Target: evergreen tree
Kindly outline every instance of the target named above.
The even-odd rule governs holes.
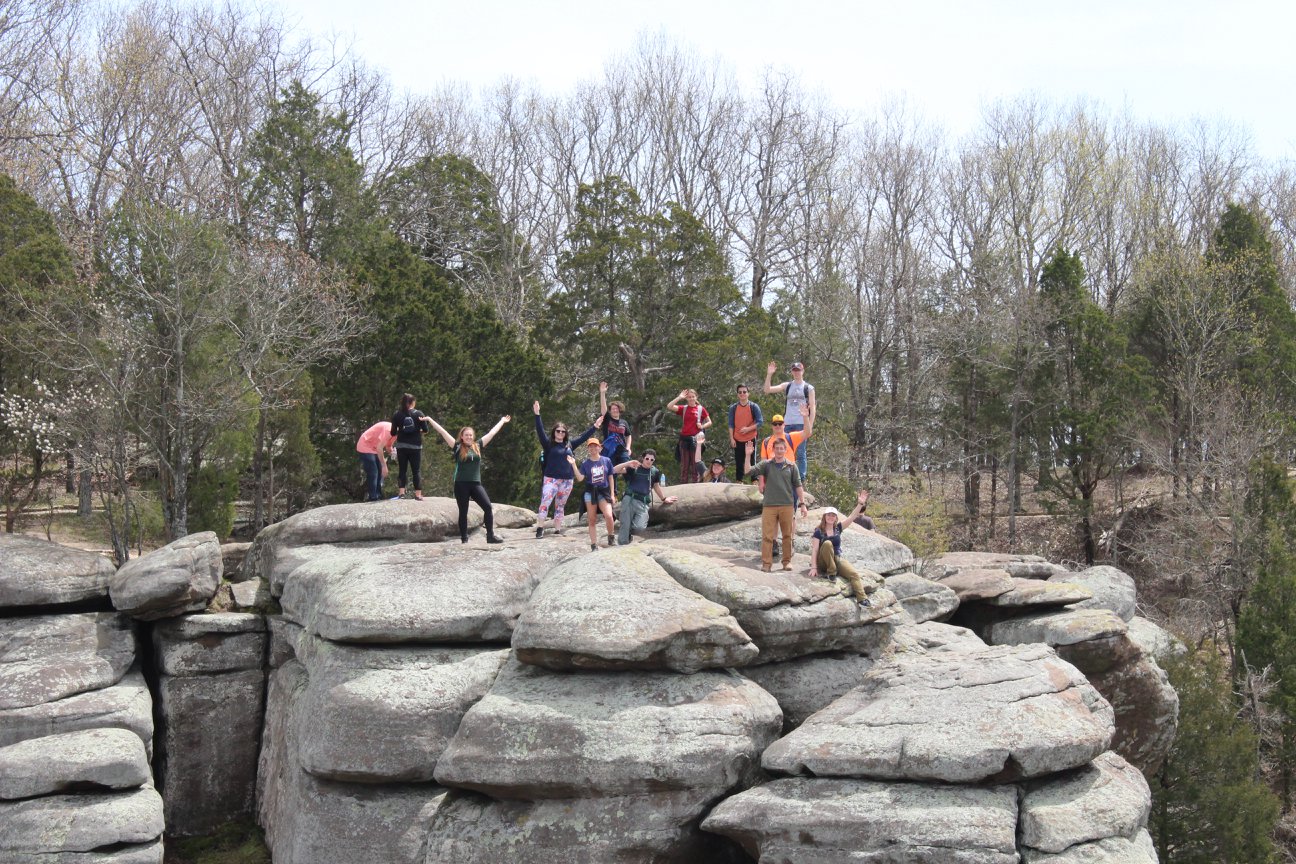
[[[1162,864],[1265,864],[1274,860],[1275,852],[1271,838],[1279,810],[1278,800],[1260,779],[1256,736],[1240,717],[1220,653],[1209,647],[1201,651],[1167,661],[1165,668],[1180,701],[1179,723],[1174,744],[1160,772],[1152,779],[1153,807],[1148,823]]]

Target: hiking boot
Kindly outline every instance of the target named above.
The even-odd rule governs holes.
[[[544,527],[537,527],[535,533],[535,539],[541,539],[544,534]]]
[[[504,543],[504,540],[496,535],[490,534],[492,535],[488,535],[486,543],[490,544],[500,544]]]
[[[590,546],[591,551],[597,551],[598,547],[596,543],[591,543]]]
[[[774,540],[772,546],[772,557],[778,559],[781,555],[781,550],[780,541]]]
[[[772,567],[768,564],[762,564],[761,567],[762,572],[767,572],[765,573],[771,572]]]
[[[866,597],[861,597],[863,598],[858,598],[858,604],[860,608],[870,608],[872,604],[870,600]]]
[[[612,547],[617,546],[617,540],[615,536],[607,535],[606,542],[607,546]]]
[[[791,565],[789,564],[785,564],[781,566],[782,571],[791,571],[792,569]]]
[[[463,544],[467,544],[468,542],[468,537],[465,535],[461,535],[461,543]]]

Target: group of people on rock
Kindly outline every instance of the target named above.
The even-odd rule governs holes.
[[[596,551],[598,515],[602,514],[607,545],[628,544],[633,531],[645,529],[653,496],[666,505],[676,502],[676,496],[667,496],[652,448],[633,456],[633,438],[623,402],[607,400],[607,382],[599,383],[600,414],[590,427],[574,437],[566,424],[557,422],[546,432],[538,400],[532,405],[543,480],[535,536],[542,539],[547,526],[562,535],[567,502],[577,482],[584,484],[582,495],[591,549]],[[804,380],[804,364],[792,362],[789,381],[771,383],[778,364],[769,362],[762,390],[767,394],[782,394],[787,402],[783,413],[770,418],[771,434],[760,439],[764,418],[747,385],[737,385],[737,399],[727,411],[735,481],[756,480],[763,495],[761,557],[763,570],[769,572],[780,546],[776,535],[781,532],[782,570],[790,571],[795,513],[808,511],[803,494],[806,471],[806,442],[812,434],[816,408],[814,387]],[[394,455],[399,469],[397,498],[403,498],[410,479],[415,500],[422,500],[421,455],[424,434],[434,430],[452,451],[460,539],[467,543],[468,502],[476,501],[483,511],[488,544],[503,543],[495,533],[492,505],[481,480],[482,451],[512,417],[505,415],[479,440],[472,426],[464,426],[454,437],[432,418],[417,409],[415,396],[406,393],[391,420],[372,424],[361,436],[356,446],[365,474],[368,501],[381,500],[383,480],[388,476],[388,455]],[[693,389],[684,389],[665,408],[682,419],[677,446],[681,482],[726,482],[724,460],[716,457],[706,466],[702,460],[707,431],[714,423]],[[859,573],[841,556],[842,527],[873,528],[872,521],[864,515],[869,495],[860,491],[855,508],[843,522],[836,508],[826,507],[812,538],[810,576],[842,577],[850,583],[861,605],[869,605]],[[619,530],[613,531],[617,476],[624,481]],[[578,463],[575,449],[584,443],[587,457]]]

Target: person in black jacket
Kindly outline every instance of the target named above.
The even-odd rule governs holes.
[[[416,399],[412,394],[406,393],[402,397],[400,407],[393,416],[391,423],[391,434],[396,437],[395,450],[399,467],[398,482],[398,493],[393,500],[403,498],[406,490],[407,475],[412,473],[415,500],[423,500],[420,472],[423,434],[430,430],[429,418],[416,408]]]
[[[550,433],[546,436],[540,411],[539,400],[533,402],[536,434],[542,449],[542,497],[537,513],[536,539],[542,538],[544,531],[544,526],[551,502],[553,506],[553,526],[555,533],[561,534],[566,504],[574,485],[574,449],[592,437],[602,422],[602,417],[584,432],[572,439],[566,425],[560,422],[555,424]]]

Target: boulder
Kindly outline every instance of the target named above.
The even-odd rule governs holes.
[[[304,666],[293,659],[272,674],[267,694],[266,720],[257,781],[258,816],[275,864],[314,864],[325,861],[336,864],[424,864],[428,823],[447,790],[431,784],[400,784],[380,785],[341,783],[314,778],[301,769],[298,760],[298,731],[311,719],[301,710],[307,681]]]
[[[0,747],[38,737],[96,728],[122,728],[134,733],[151,749],[154,727],[151,695],[139,669],[130,670],[116,685],[29,707],[0,710]]]
[[[762,763],[766,769],[784,774],[969,783],[984,781],[1001,782],[1043,775],[1086,764],[1109,747],[1113,734],[1113,709],[1077,670],[1044,645],[992,647],[966,652],[942,651],[896,657],[873,667],[862,683],[765,750]]]
[[[1146,775],[1153,775],[1159,770],[1173,743],[1178,721],[1179,699],[1166,674],[1150,656],[1140,654],[1130,662],[1123,663],[1101,674],[1090,675],[1090,680],[1111,704],[1115,712],[1116,730],[1112,748]]]
[[[1047,579],[1056,574],[1069,574],[1066,568],[1049,562],[1041,556],[1024,554],[960,551],[946,553],[928,563],[934,568],[935,578],[942,578],[963,570],[997,569],[1005,571],[1011,576],[1022,578]]]
[[[1016,864],[1017,790],[1011,785],[966,788],[916,783],[889,783],[854,780],[784,778],[740,793],[719,803],[702,823],[702,829],[735,838],[752,857],[768,863],[809,864],[816,862],[913,862],[917,864]]]
[[[933,621],[896,628],[894,640],[897,650],[922,652],[940,650],[963,651],[975,651],[986,647],[985,643],[972,631],[966,628]]]
[[[222,570],[223,578],[232,583],[239,583],[255,577],[254,573],[244,571],[243,564],[251,546],[251,542],[230,542],[221,544]]]
[[[933,572],[941,574],[936,581],[955,591],[961,604],[993,598],[1010,591],[1015,587],[1014,578],[1006,570],[974,568],[947,570],[938,566],[930,568]]]
[[[205,609],[219,587],[223,569],[220,543],[212,531],[188,535],[141,557],[127,562],[110,578],[110,596],[116,609],[141,620],[156,620]]]
[[[832,652],[742,668],[742,673],[776,698],[782,710],[784,735],[799,726],[807,718],[860,684],[875,661],[866,655],[843,652]]]
[[[1093,597],[1077,604],[1076,609],[1107,609],[1113,611],[1126,623],[1134,617],[1137,597],[1134,580],[1122,571],[1112,566],[1098,565],[1076,573],[1059,573],[1048,578],[1052,582],[1065,582],[1081,586],[1089,590]]]
[[[431,781],[438,759],[469,707],[485,696],[509,655],[508,650],[483,650],[477,647],[439,648],[429,646],[355,647],[307,638],[300,654],[309,674],[302,698],[305,721],[298,732],[300,765],[309,773],[325,779],[374,783]]]
[[[79,693],[108,687],[120,680],[135,660],[135,637],[133,623],[125,616],[111,612],[87,612],[0,619],[0,709],[24,708],[54,701]]]
[[[537,520],[536,513],[532,510],[515,506],[492,502],[492,511],[495,527],[502,529],[513,529],[534,527]],[[475,526],[484,524],[484,513],[474,500],[469,503],[469,523]],[[457,535],[457,521],[455,531]]]
[[[1101,755],[1088,765],[1069,773],[1028,784],[1022,799],[1020,837],[1023,845],[1042,852],[1058,853],[1076,845],[1113,837],[1132,838],[1145,827],[1151,806],[1150,789],[1142,773],[1114,752]]]
[[[436,782],[504,798],[562,798],[630,795],[675,790],[722,790],[749,783],[758,770],[760,754],[777,735],[783,719],[776,700],[757,685],[735,673],[710,670],[689,675],[647,672],[608,673],[580,672],[557,675],[510,660],[487,695],[468,711],[436,767]]]
[[[88,852],[122,844],[148,844],[159,838],[163,831],[162,803],[156,791],[147,787],[128,792],[54,795],[0,803],[0,859],[40,860],[55,853]]]
[[[129,844],[110,848],[106,851],[74,852],[54,853],[33,858],[25,856],[21,856],[15,859],[0,857],[0,862],[8,863],[18,861],[28,864],[34,860],[38,864],[164,864],[164,842],[161,837],[151,842],[143,844]]]
[[[713,790],[678,790],[637,795],[531,801],[521,800],[496,800],[458,789],[447,795],[435,812],[428,834],[426,864],[495,864],[504,860],[513,864],[553,864],[557,862],[617,862],[621,864],[656,864],[660,862],[702,862],[722,864],[747,860],[726,839],[698,830],[697,821],[717,793]]]
[[[636,546],[614,549],[564,562],[549,572],[536,590],[514,629],[512,644],[520,661],[556,670],[585,669],[668,669],[689,674],[702,669],[744,665],[755,660],[759,651],[726,608],[678,584],[658,563]]]
[[[7,608],[66,605],[101,602],[107,598],[109,580],[115,568],[111,560],[97,553],[79,550],[25,535],[0,533],[0,609]]]
[[[280,599],[284,614],[311,633],[340,642],[508,642],[516,621],[541,577],[558,563],[581,553],[572,544],[509,544],[499,548],[464,548],[459,544],[404,544],[372,549],[360,554],[347,552],[318,557],[294,571]]]
[[[669,494],[679,498],[674,504],[655,503],[650,512],[650,524],[664,526],[675,529],[702,526],[748,518],[760,514],[762,507],[762,496],[754,485],[727,483],[697,483],[669,487]]]
[[[265,617],[269,633],[268,666],[275,670],[296,657],[298,645],[304,634],[304,629],[298,624],[280,615],[270,615]]]
[[[160,671],[165,675],[194,675],[260,669],[266,665],[267,627],[264,616],[245,613],[215,613],[189,615],[160,622],[153,629],[155,656]]]
[[[765,573],[756,568],[750,556],[721,548],[692,543],[661,544],[655,541],[643,546],[671,577],[682,586],[726,608],[759,649],[761,662],[772,662],[828,651],[874,652],[890,639],[891,626],[877,623],[895,614],[900,608],[889,590],[882,588],[871,594],[871,607],[859,607],[853,597],[845,596],[838,582],[805,576],[808,566],[793,565],[793,571]]]
[[[1135,658],[1139,651],[1128,638],[1126,624],[1114,613],[1106,609],[1067,610],[1026,615],[993,623],[983,628],[983,636],[988,643],[997,645],[1042,643],[1054,647],[1063,658],[1077,666],[1084,674],[1091,676],[1103,673]]]
[[[128,789],[142,787],[152,779],[145,745],[136,734],[124,729],[92,729],[30,739],[0,748],[0,799],[15,799],[46,795],[72,789]]]
[[[854,526],[844,530],[842,537],[842,555],[858,569],[885,575],[911,570],[915,563],[914,555],[907,546],[879,533]],[[759,556],[761,537],[761,517],[730,523],[719,527],[688,532],[688,538],[699,543],[748,551]],[[809,554],[812,535],[820,520],[821,509],[795,521],[794,550],[805,555]],[[672,487],[672,494],[676,493],[679,487]]]
[[[434,543],[458,536],[458,508],[453,498],[429,497],[422,501],[409,500],[352,503],[319,507],[296,514],[259,532],[247,554],[244,569],[247,578],[257,576],[270,582],[273,590],[278,594],[286,576],[299,561],[291,554],[296,548],[322,544],[363,544],[371,546],[416,543]],[[481,527],[481,513],[469,511],[469,530]]]
[[[1146,654],[1160,662],[1182,655],[1187,651],[1186,646],[1173,634],[1148,619],[1139,616],[1135,616],[1127,622],[1129,638]]]
[[[935,620],[944,621],[958,608],[959,600],[955,591],[948,587],[921,577],[913,573],[902,573],[886,577],[885,585],[893,593],[904,608],[918,623]]]
[[[230,589],[231,599],[235,608],[240,611],[252,611],[263,612],[271,610],[275,602],[268,583],[260,578],[231,584]]]
[[[158,741],[157,783],[163,795],[168,834],[190,836],[208,833],[228,821],[252,813],[264,702],[265,674],[259,669],[197,676],[163,676],[159,683],[159,708],[164,721]]]
[[[1022,858],[1023,864],[1157,864],[1158,858],[1153,842],[1147,830],[1139,831],[1133,838],[1108,838],[1071,847],[1063,852],[1054,854],[1025,849]]]
[[[983,601],[986,605],[1003,609],[1016,609],[1069,606],[1080,603],[1076,608],[1085,608],[1082,601],[1088,601],[1093,595],[1088,589],[1069,581],[1045,580],[1012,577],[1012,589],[988,598]]]

